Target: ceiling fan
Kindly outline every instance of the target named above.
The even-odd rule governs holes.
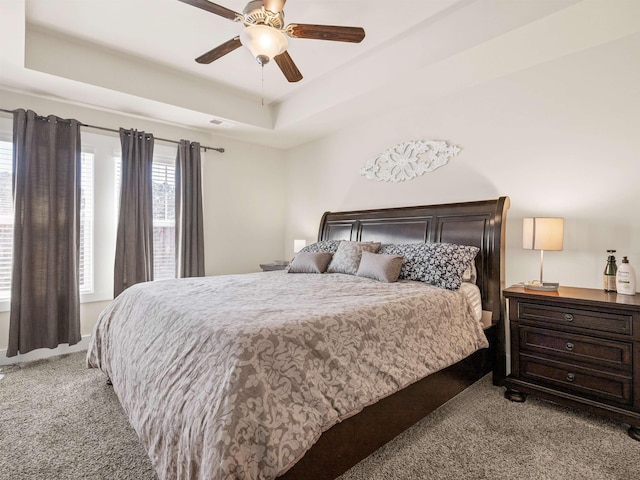
[[[206,0],[178,0],[184,3],[194,6],[236,22],[242,23],[245,27],[241,34],[196,58],[197,63],[209,64],[243,45],[247,47],[263,67],[273,58],[289,82],[297,82],[303,78],[300,72],[287,51],[288,43],[287,37],[327,40],[356,43],[361,42],[365,36],[364,28],[358,27],[300,24],[293,23],[285,26],[283,8],[286,0],[253,0],[248,3],[241,14],[229,9]]]

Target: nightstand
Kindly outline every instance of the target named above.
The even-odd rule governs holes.
[[[265,264],[260,264],[260,268],[264,271],[263,272],[269,271],[284,270],[288,265],[288,263],[284,264],[280,263],[267,263]]]
[[[511,373],[505,380],[507,390],[504,396],[513,401],[525,401],[528,394],[604,416],[630,425],[628,432],[631,437],[640,441],[640,294],[629,296],[592,289],[560,287],[558,292],[538,292],[526,290],[520,286],[512,286],[503,291],[508,303],[511,340]]]

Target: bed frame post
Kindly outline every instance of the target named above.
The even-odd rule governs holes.
[[[496,257],[499,262],[499,281],[497,297],[499,306],[493,314],[493,321],[497,330],[496,335],[496,356],[495,365],[493,371],[493,384],[497,386],[503,386],[505,381],[506,373],[506,312],[505,301],[502,292],[505,287],[505,266],[506,224],[506,215],[510,205],[509,197],[500,197],[497,202],[494,220],[494,248],[498,249],[499,253]]]

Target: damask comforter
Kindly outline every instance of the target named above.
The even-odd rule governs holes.
[[[112,381],[115,392],[162,480],[272,479],[288,470],[316,441],[322,432],[367,406],[424,377],[458,361],[489,344],[464,295],[410,280],[387,284],[360,277],[341,274],[309,274],[263,273],[148,282],[128,288],[105,309],[96,324],[87,356],[87,366],[102,369]]]

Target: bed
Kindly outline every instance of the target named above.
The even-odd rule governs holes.
[[[236,478],[333,479],[433,410],[493,369],[495,384],[504,379],[503,319],[504,223],[509,198],[502,197],[495,200],[430,206],[324,213],[320,225],[318,241],[344,240],[390,244],[449,243],[478,247],[475,264],[485,330],[459,293],[411,281],[384,284],[347,274],[299,275],[275,272],[157,282],[133,286],[107,307],[98,320],[87,356],[88,366],[102,369],[113,384],[113,388],[161,478],[209,479]]]

